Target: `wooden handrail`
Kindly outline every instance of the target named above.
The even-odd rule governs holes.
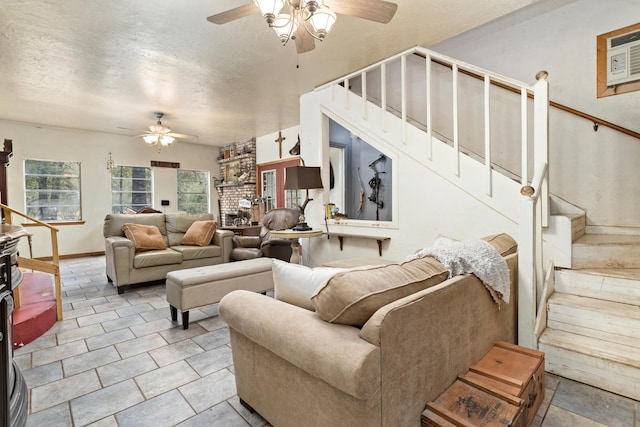
[[[640,140],[640,133],[623,127],[575,109],[571,107],[549,100],[549,106],[553,107],[593,122],[597,129],[597,125],[601,125],[635,138]],[[520,94],[520,90],[500,82],[494,81],[492,79],[491,84],[514,93]],[[470,71],[464,69],[458,68],[459,72],[470,77],[480,80],[484,80],[484,76],[479,75]],[[432,62],[451,69],[451,65],[439,60],[432,58]],[[427,58],[422,54],[417,52],[414,54],[425,59]],[[528,98],[533,99],[533,94],[528,92]]]
[[[44,272],[54,276],[54,281],[56,304],[56,310],[57,320],[63,320],[63,315],[61,293],[61,279],[59,265],[60,258],[58,251],[58,243],[57,238],[58,228],[52,226],[35,218],[29,216],[6,205],[0,203],[0,208],[2,211],[4,220],[10,225],[12,222],[11,214],[15,214],[28,220],[32,221],[34,226],[41,226],[49,229],[51,241],[52,259],[51,263],[18,256],[18,263],[21,267]],[[15,299],[18,303],[15,308],[19,308],[19,287],[14,290]],[[29,240],[29,245],[31,248],[31,240]]]
[[[43,226],[52,230],[59,231],[56,227],[54,227],[47,223],[41,221],[35,218],[29,216],[25,214],[10,207],[0,203],[0,208],[5,211],[9,211],[10,213],[14,213],[20,216],[41,226]]]

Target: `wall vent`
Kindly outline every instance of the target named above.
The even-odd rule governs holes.
[[[613,86],[631,81],[640,80],[640,31],[634,31],[629,33],[607,39],[607,86]]]

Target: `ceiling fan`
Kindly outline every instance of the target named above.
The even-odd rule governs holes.
[[[336,20],[336,13],[386,24],[393,18],[397,9],[397,4],[382,0],[256,0],[252,2],[208,17],[207,20],[215,24],[221,25],[255,13],[261,13],[268,24],[278,35],[283,45],[291,40],[295,41],[297,52],[302,53],[307,52],[315,48],[315,40],[322,41],[331,29]]]
[[[160,145],[162,147],[167,147],[173,143],[177,139],[188,139],[192,140],[198,138],[198,136],[172,132],[172,130],[162,124],[161,120],[164,116],[164,113],[160,112],[154,112],[154,116],[156,117],[156,124],[149,126],[149,131],[144,130],[140,130],[143,134],[134,136],[137,137],[142,137],[145,142],[150,146]],[[127,129],[131,131],[136,129]],[[120,129],[126,129],[125,127]]]

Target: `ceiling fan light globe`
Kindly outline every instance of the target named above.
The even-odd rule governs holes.
[[[159,141],[162,147],[167,147],[172,144],[175,140],[176,139],[172,137],[167,135],[163,135],[159,137]]]
[[[144,135],[143,138],[144,142],[151,146],[156,145],[158,142],[158,135]]]
[[[278,15],[284,6],[284,0],[254,0],[255,4],[257,5],[265,19],[267,23],[271,26]]]
[[[271,26],[279,37],[282,43],[285,44],[292,36],[298,28],[298,22],[295,18],[288,14],[279,14]]]
[[[336,17],[335,13],[328,8],[324,7],[317,10],[314,14],[310,16],[309,20],[314,30],[317,34],[318,38],[322,40],[329,32],[336,21]]]

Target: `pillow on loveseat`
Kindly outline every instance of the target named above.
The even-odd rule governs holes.
[[[136,224],[130,223],[126,223],[121,227],[126,237],[134,243],[136,251],[161,250],[166,249],[166,244],[162,235],[158,227],[151,225]]]
[[[481,238],[491,244],[497,251],[500,255],[504,257],[512,254],[517,252],[517,243],[509,234],[504,233],[497,234],[488,236]]]
[[[381,266],[350,270],[333,276],[326,284],[318,289],[311,299],[316,311],[324,321],[361,327],[379,308],[393,301],[442,282],[447,279],[448,271],[441,263],[430,257],[425,257],[398,264],[392,264]]]
[[[272,269],[274,285],[274,298],[302,308],[314,311],[314,307],[311,301],[311,297],[319,287],[323,285],[332,277],[345,270],[340,268],[322,267],[310,268],[302,265],[290,263],[276,259],[272,259]]]
[[[210,244],[216,230],[217,225],[216,221],[210,220],[202,220],[198,221],[194,221],[188,229],[182,239],[181,244],[185,245],[206,246]]]

